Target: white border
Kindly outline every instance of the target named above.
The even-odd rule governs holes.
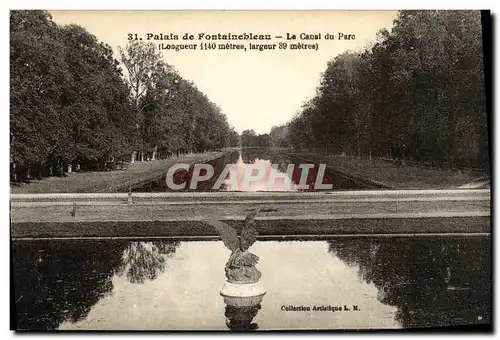
[[[84,1],[80,0],[72,1],[66,1],[48,0],[44,1],[42,7],[40,1],[32,0],[25,0],[21,1],[11,1],[9,8],[16,9],[135,9],[224,9],[228,10],[235,9],[277,10],[300,9],[304,10],[317,9],[339,9],[349,10],[353,9],[380,10],[419,9],[488,9],[494,7],[495,2],[480,0],[472,2],[458,1],[446,1],[424,0],[416,1],[412,0],[403,2],[399,1],[359,1],[339,2],[323,0],[289,0],[285,1],[279,0],[263,0],[243,1],[221,0],[217,1],[211,0],[182,0],[156,1],[146,0],[142,1],[112,0],[105,1],[94,0]]]

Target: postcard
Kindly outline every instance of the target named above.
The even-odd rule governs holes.
[[[491,331],[492,318],[490,149],[488,132],[491,118],[491,14],[487,11],[459,10],[342,11],[130,10],[11,10],[10,15],[10,137],[11,329],[18,331],[140,331],[381,331],[462,328]]]

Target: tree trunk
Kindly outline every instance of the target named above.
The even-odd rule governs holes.
[[[16,180],[20,182],[23,181],[25,181],[26,177],[26,168],[23,166],[16,166]]]
[[[16,180],[16,164],[13,162],[11,162],[10,165],[10,181],[15,182]]]
[[[155,146],[152,154],[152,159],[150,160],[154,160],[152,161],[156,160],[158,146]]]

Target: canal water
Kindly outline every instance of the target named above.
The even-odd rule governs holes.
[[[319,164],[310,164],[311,168],[306,170],[300,167],[301,164],[309,164],[305,161],[288,154],[282,150],[261,148],[244,148],[228,155],[205,163],[210,165],[214,170],[214,175],[209,179],[198,182],[191,190],[191,185],[194,169],[194,164],[187,170],[177,170],[173,177],[173,183],[178,185],[185,183],[185,189],[171,189],[164,178],[153,181],[141,187],[132,190],[136,192],[194,191],[315,191],[326,190],[317,184],[330,185],[332,190],[347,190],[372,188],[374,187],[349,178],[328,168],[321,170]],[[224,174],[224,170],[228,164],[233,166],[235,179],[231,184],[216,185],[220,175],[225,179],[231,179],[231,173]],[[262,178],[252,181],[245,185],[244,181],[245,173],[257,176],[259,171],[262,171]],[[293,166],[293,171],[288,172],[288,166]],[[307,188],[297,186],[300,184],[307,186]],[[202,170],[201,175],[205,175],[206,171]]]
[[[325,237],[321,239],[271,240],[257,241],[249,250],[260,258],[256,266],[262,275],[260,281],[267,292],[261,300],[245,306],[226,304],[220,293],[225,281],[225,266],[231,254],[222,241],[157,239],[153,241],[104,239],[82,240],[20,240],[12,242],[13,302],[17,330],[243,330],[390,329],[489,324],[491,320],[491,306],[490,237],[477,235],[446,237]],[[216,169],[214,178],[197,184],[196,191],[210,191],[227,164],[234,164],[236,179],[231,185],[221,185],[221,191],[291,191],[314,190],[319,170],[316,164],[305,180],[310,189],[296,188],[301,179],[300,160],[276,151],[261,149],[244,149],[208,163]],[[332,184],[332,190],[366,189],[366,186],[327,169],[323,176],[322,184]],[[246,187],[241,184],[244,173],[254,164],[266,169],[264,177]],[[134,190],[143,192],[160,192],[169,190],[164,179]],[[177,173],[173,182],[191,184],[192,169]],[[283,177],[289,164],[295,165],[295,169],[288,178]],[[276,176],[280,178],[270,185],[268,177]],[[198,236],[190,228],[185,235]]]
[[[12,243],[13,297],[16,328],[26,330],[150,330],[309,329],[373,329],[414,328],[491,323],[490,237],[470,236],[466,237],[401,237],[341,238],[318,240],[272,241],[257,241],[249,250],[260,258],[257,267],[262,273],[261,281],[266,291],[262,302],[246,307],[235,307],[225,304],[219,293],[225,281],[224,267],[231,253],[221,241],[117,240],[16,241]]]

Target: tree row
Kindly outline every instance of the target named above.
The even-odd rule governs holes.
[[[236,144],[238,139],[221,110],[190,82],[184,79],[169,65],[163,61],[160,54],[150,45],[136,43],[130,44],[121,51],[121,62],[115,59],[111,48],[78,25],[56,25],[47,11],[11,11],[10,16],[10,142],[11,178],[21,181],[29,177],[37,178],[61,174],[70,170],[100,170],[110,168],[119,163],[155,159],[169,156],[175,153],[202,152]]]
[[[297,149],[314,150],[329,154],[347,155],[364,158],[378,157],[458,167],[488,167],[488,126],[485,101],[481,15],[479,11],[400,11],[391,30],[380,30],[375,43],[360,52],[346,52],[329,61],[323,74],[315,96],[306,102],[301,109],[287,125],[272,128],[270,135],[271,144],[278,146],[292,146]]]

